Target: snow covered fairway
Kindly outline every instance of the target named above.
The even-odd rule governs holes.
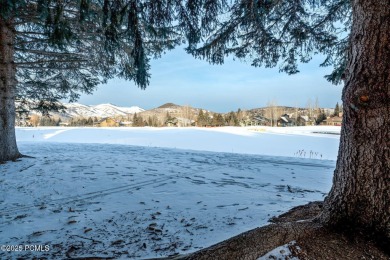
[[[330,188],[337,153],[338,135],[323,133],[337,133],[340,128],[251,128],[220,128],[216,129],[178,128],[163,129],[143,128],[17,128],[20,152],[37,157],[33,159],[23,159],[19,162],[0,165],[0,245],[22,245],[22,251],[14,252],[0,251],[0,259],[13,259],[19,257],[47,257],[51,259],[94,256],[136,259],[190,252],[210,245],[250,229],[266,224],[269,218],[293,207],[314,200],[321,200]],[[42,245],[40,251],[24,250],[26,245]]]
[[[172,148],[203,151],[223,152],[249,154],[326,159],[335,160],[337,155],[340,127],[324,126],[314,126],[310,127],[290,127],[286,128],[264,127],[245,127],[195,128],[150,128],[146,127],[138,128],[96,128],[87,127],[83,128],[65,127],[17,128],[16,134],[19,142],[35,142],[84,143],[119,144],[123,144],[140,146]]]

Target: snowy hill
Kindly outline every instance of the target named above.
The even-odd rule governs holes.
[[[168,114],[172,117],[174,117],[178,119],[184,120],[186,119],[190,121],[196,119],[199,113],[200,109],[204,111],[208,111],[209,113],[213,113],[210,111],[202,108],[198,108],[194,108],[188,105],[183,106],[172,103],[167,103],[155,108],[141,112],[139,115],[146,119],[150,117],[156,117],[160,122],[164,122],[166,119],[166,115]]]
[[[61,112],[51,112],[50,114],[64,118],[73,118],[84,117],[82,118],[95,117],[101,118],[108,117],[121,116],[125,116],[129,114],[139,113],[145,110],[137,106],[126,107],[122,107],[116,106],[112,104],[101,104],[93,106],[85,105],[77,103],[64,103],[63,105],[67,108]]]
[[[124,116],[128,114],[132,114],[137,113],[144,111],[144,109],[135,106],[129,107],[119,107],[112,104],[106,103],[108,104],[100,104],[95,106],[91,106],[89,107],[93,109],[94,116],[100,117],[119,116]]]

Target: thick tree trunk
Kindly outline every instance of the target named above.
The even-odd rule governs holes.
[[[328,226],[346,230],[363,232],[380,241],[390,251],[390,91],[390,1],[376,0],[352,0],[353,23],[350,41],[349,58],[345,74],[345,86],[343,92],[344,113],[339,152],[332,188],[325,202],[324,211],[320,219]]]
[[[3,20],[0,16],[0,162],[4,161],[13,160],[20,157],[16,142],[15,129],[15,97],[16,79],[15,74],[16,70],[15,65],[13,60],[14,56],[14,30],[7,21]]]

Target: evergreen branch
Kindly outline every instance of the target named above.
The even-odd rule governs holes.
[[[52,62],[57,63],[73,63],[88,62],[88,60],[76,59],[72,60],[43,60],[28,62],[15,62],[16,67],[17,66],[22,65],[26,65],[43,64]]]
[[[78,56],[82,54],[76,53],[72,53],[66,52],[60,53],[62,52],[53,52],[41,50],[23,49],[19,48],[15,48],[15,50],[20,52],[31,53],[40,55],[53,56]]]

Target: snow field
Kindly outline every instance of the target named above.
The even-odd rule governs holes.
[[[325,156],[334,159],[336,152],[331,145],[338,142],[337,135],[313,134],[314,130],[304,129],[308,132],[275,133],[273,129],[260,130],[251,128],[187,129],[120,128],[116,129],[78,128],[18,128],[17,133],[21,153],[35,156],[35,159],[25,158],[17,162],[0,165],[0,183],[2,190],[0,197],[0,245],[38,245],[49,246],[49,251],[0,252],[0,259],[42,257],[54,258],[95,256],[134,259],[164,256],[195,251],[253,228],[267,224],[268,219],[285,211],[292,207],[315,200],[321,200],[330,189],[335,160],[325,160]],[[292,152],[307,149],[323,154],[323,159],[309,159]],[[230,147],[243,154],[231,153]],[[171,148],[155,148],[164,145]],[[273,155],[279,151],[279,156]]]

